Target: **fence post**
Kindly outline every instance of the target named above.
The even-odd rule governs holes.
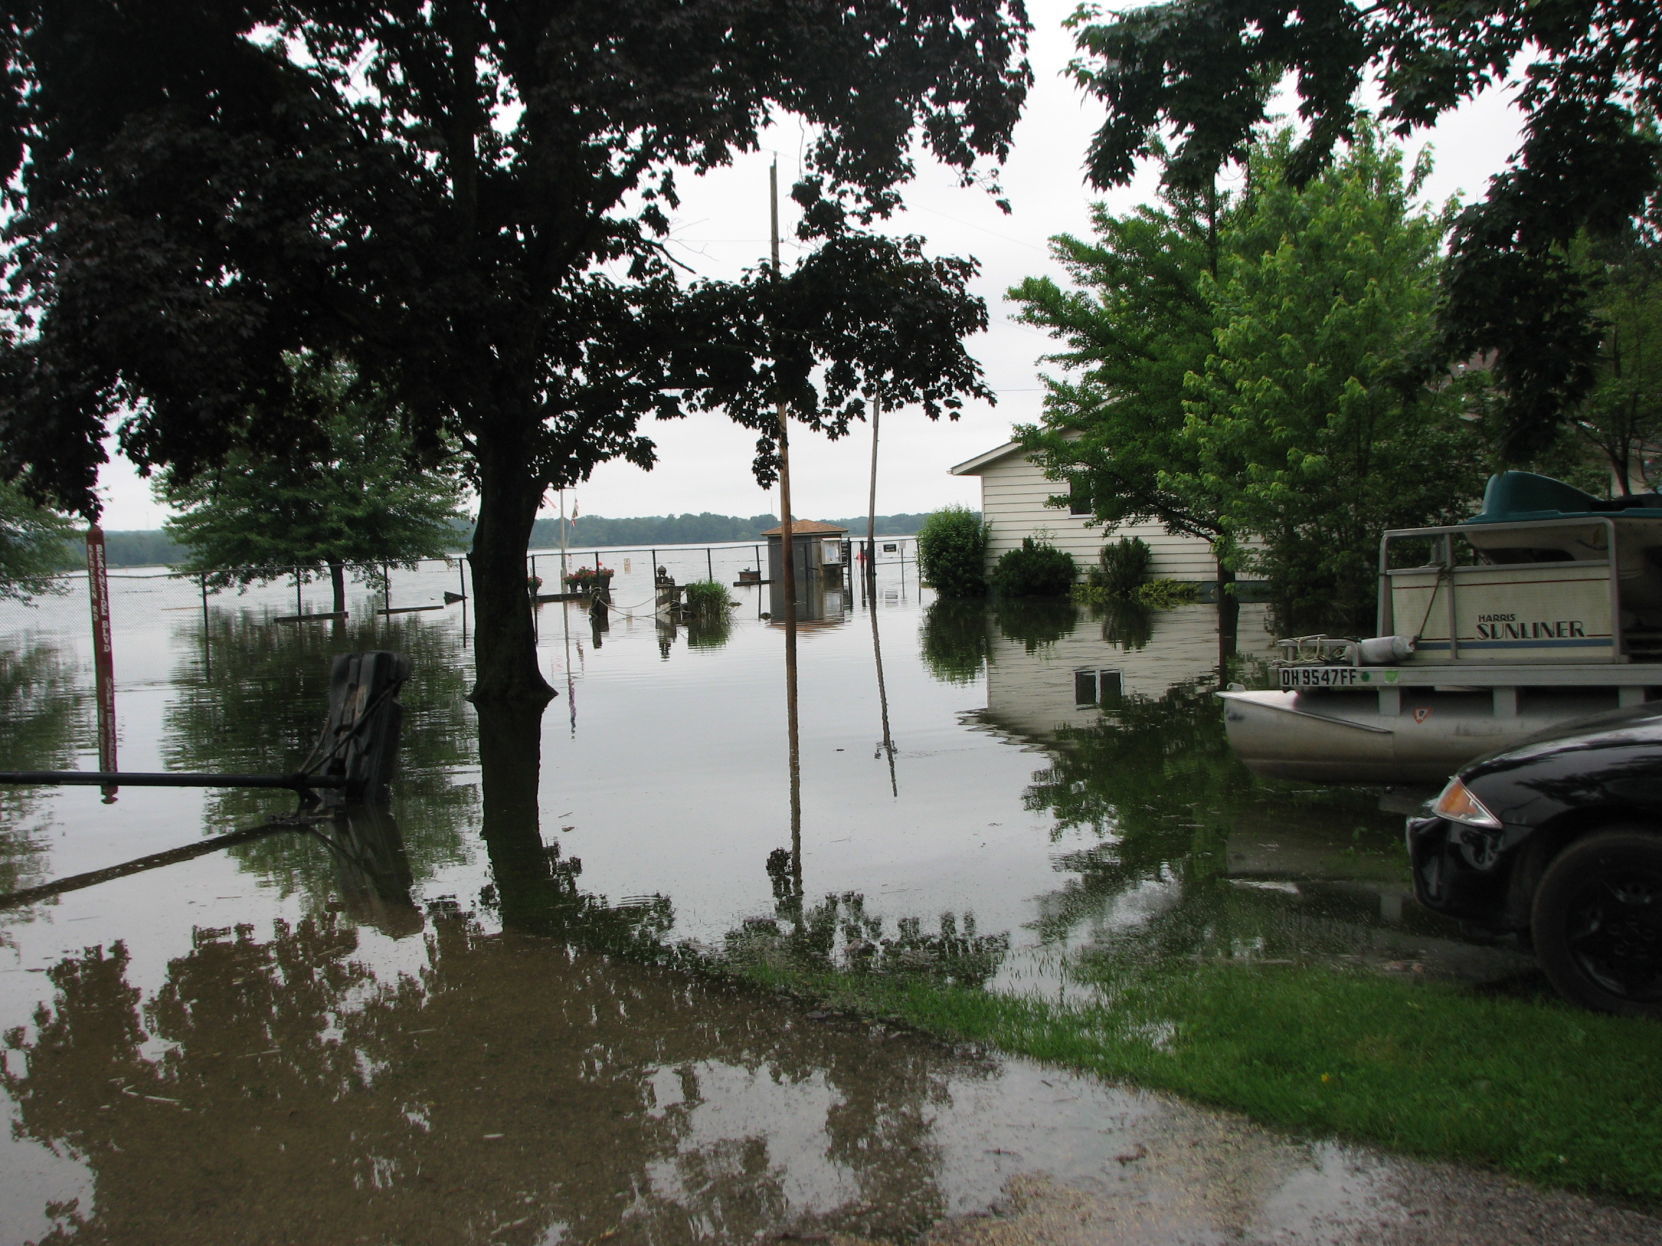
[[[206,574],[202,573],[199,578],[202,607],[204,674],[205,678],[211,680],[212,676],[211,663],[211,642],[209,632],[209,610]]]
[[[710,580],[714,581],[713,566],[713,555],[711,547],[706,546],[707,566],[707,575]]]

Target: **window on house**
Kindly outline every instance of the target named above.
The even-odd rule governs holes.
[[[1089,482],[1083,477],[1074,477],[1070,479],[1069,500],[1069,513],[1073,516],[1090,516],[1093,512]]]
[[[1122,672],[1116,669],[1081,669],[1074,672],[1076,707],[1099,706],[1113,703],[1122,696]]]

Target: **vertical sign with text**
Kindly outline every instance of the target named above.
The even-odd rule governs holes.
[[[99,770],[106,772],[118,770],[113,662],[113,646],[105,544],[102,528],[94,523],[87,532],[87,560],[94,649],[99,751]],[[105,803],[114,803],[118,787],[110,784],[101,788]]]

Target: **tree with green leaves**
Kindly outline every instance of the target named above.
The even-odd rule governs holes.
[[[27,601],[37,596],[63,591],[63,585],[53,577],[64,569],[76,531],[69,519],[37,504],[16,485],[0,481],[0,599]]]
[[[1225,652],[1234,651],[1235,621],[1230,533],[1208,499],[1187,487],[1198,466],[1185,434],[1185,377],[1203,369],[1212,347],[1213,313],[1202,285],[1218,271],[1221,233],[1231,212],[1227,199],[1210,186],[1197,195],[1166,187],[1159,201],[1117,217],[1100,203],[1092,209],[1094,240],[1062,235],[1051,240],[1052,255],[1070,279],[1066,288],[1051,277],[1030,277],[1010,291],[1020,321],[1046,331],[1062,345],[1046,359],[1067,369],[1062,376],[1045,376],[1045,416],[1042,425],[1018,427],[1016,438],[1052,480],[1081,485],[1096,518],[1109,530],[1121,524],[1159,522],[1171,533],[1205,540],[1214,550],[1220,594],[1220,634]]]
[[[1592,389],[1575,413],[1572,426],[1578,442],[1593,447],[1606,474],[1621,492],[1653,491],[1662,486],[1662,245],[1655,236],[1637,230],[1622,238],[1582,246],[1595,288],[1595,309],[1603,328]]]
[[[359,383],[349,367],[310,359],[291,360],[290,400],[307,405],[326,437],[323,453],[314,458],[262,456],[248,449],[232,449],[223,465],[186,476],[164,468],[154,488],[158,499],[178,511],[163,530],[189,552],[179,568],[217,587],[242,586],[286,577],[329,578],[334,612],[344,612],[347,573],[375,582],[386,566],[412,566],[419,559],[444,555],[457,538],[463,492],[454,475],[410,469],[410,445],[386,396]],[[261,413],[250,410],[246,420],[256,422]]]
[[[1179,194],[1120,219],[1098,211],[1098,241],[1057,240],[1075,288],[1033,278],[1013,291],[1026,321],[1049,330],[1067,348],[1052,357],[1072,374],[1049,383],[1044,425],[1019,434],[1054,478],[1085,477],[1097,516],[1109,524],[1148,519],[1211,541],[1225,574],[1248,569],[1270,579],[1286,627],[1324,626],[1353,633],[1371,626],[1374,562],[1380,530],[1452,518],[1482,478],[1478,439],[1469,419],[1467,392],[1481,377],[1456,378],[1436,346],[1437,251],[1449,217],[1415,210],[1413,201],[1427,168],[1405,173],[1399,153],[1366,131],[1335,165],[1302,187],[1291,177],[1292,139],[1284,134],[1247,154],[1247,187],[1229,204],[1208,198],[1203,214]]]
[[[781,416],[836,435],[874,400],[952,416],[964,395],[988,393],[961,340],[985,322],[985,308],[965,288],[974,267],[877,234],[923,149],[973,182],[1004,155],[1031,76],[1023,56],[1028,25],[1019,0],[883,0],[852,7],[834,0],[716,0],[691,6],[639,0],[573,5],[541,0],[445,0],[399,3],[225,0],[139,10],[109,1],[16,0],[0,20],[0,176],[11,189],[4,272],[13,320],[0,352],[0,475],[33,466],[40,489],[88,514],[108,432],[141,468],[167,467],[181,487],[244,445],[260,457],[319,457],[327,429],[282,399],[287,352],[344,356],[407,411],[417,453],[457,444],[480,502],[472,552],[477,700],[544,702],[522,560],[542,499],[617,456],[650,467],[656,451],[641,422],[721,410],[757,432],[757,477],[767,484],[776,468]],[[666,243],[684,178],[717,169],[762,144],[767,125],[789,118],[807,134],[804,172],[792,191],[810,254],[789,273],[762,269],[740,280],[685,283]],[[257,394],[272,399],[253,423],[242,418]]]
[[[1591,382],[1599,339],[1587,283],[1565,251],[1583,229],[1607,237],[1640,218],[1662,187],[1662,145],[1649,125],[1662,111],[1662,30],[1652,0],[1569,0],[1540,4],[1485,0],[1455,7],[1405,0],[1292,4],[1282,0],[1172,0],[1106,14],[1087,8],[1074,19],[1077,81],[1108,108],[1090,151],[1090,178],[1101,188],[1124,185],[1144,157],[1160,158],[1168,183],[1203,186],[1220,166],[1239,161],[1279,106],[1273,88],[1286,81],[1296,94],[1306,137],[1289,154],[1288,174],[1296,184],[1309,180],[1365,123],[1358,96],[1370,84],[1382,102],[1378,119],[1400,135],[1425,127],[1485,90],[1511,88],[1523,119],[1523,137],[1507,169],[1491,181],[1486,197],[1463,211],[1452,236],[1441,320],[1450,354],[1461,357],[1494,350],[1503,393],[1500,447],[1516,461],[1547,444]]]
[[[1488,380],[1480,371],[1456,372],[1439,352],[1435,325],[1441,245],[1450,213],[1418,211],[1413,203],[1430,162],[1405,173],[1400,153],[1364,130],[1332,167],[1300,187],[1291,180],[1292,142],[1286,133],[1254,150],[1249,160],[1250,184],[1217,277],[1206,284],[1214,322],[1214,346],[1202,369],[1187,378],[1184,436],[1197,469],[1180,487],[1205,501],[1237,541],[1233,560],[1270,581],[1283,628],[1365,634],[1374,626],[1378,543],[1382,530],[1456,519],[1467,512],[1485,474],[1477,430],[1467,417],[1467,392]]]

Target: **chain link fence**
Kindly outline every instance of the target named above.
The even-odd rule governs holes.
[[[244,589],[214,589],[201,578],[154,567],[109,569],[111,619],[119,682],[127,684],[147,674],[146,646],[160,624],[171,620],[209,635],[209,618],[223,611],[246,616],[251,623],[305,623],[337,617],[328,576],[283,573]],[[567,589],[566,577],[582,569],[610,570],[612,608],[624,613],[651,613],[655,599],[655,574],[658,568],[678,583],[712,579],[732,587],[736,597],[767,590],[740,573],[753,572],[765,582],[768,572],[766,541],[712,545],[538,550],[526,554],[526,588],[535,596],[553,596]],[[82,571],[57,577],[57,591],[26,602],[0,597],[0,663],[44,642],[67,662],[66,673],[92,690],[92,627],[87,574]],[[346,615],[355,619],[367,615],[456,614],[465,630],[472,597],[471,573],[465,556],[423,560],[409,567],[353,568],[348,577]],[[876,566],[885,576],[914,574],[917,548],[914,537],[881,537],[876,542]],[[123,643],[123,631],[142,643]]]

